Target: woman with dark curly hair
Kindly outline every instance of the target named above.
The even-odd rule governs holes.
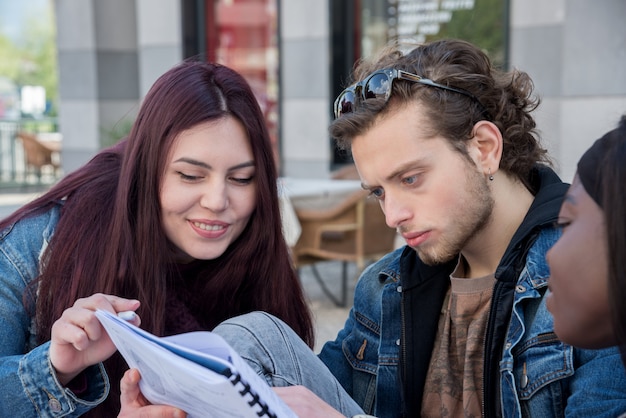
[[[98,308],[113,312],[136,311],[144,330],[162,336],[197,330],[210,330],[229,317],[261,309],[284,319],[311,347],[313,343],[312,319],[282,234],[277,185],[277,172],[267,129],[258,102],[243,77],[225,66],[187,60],[168,71],[157,80],[145,98],[129,136],[117,145],[98,154],[86,165],[65,177],[53,188],[0,223],[0,417],[71,416],[115,417],[120,409],[120,380],[127,367],[93,313]]]

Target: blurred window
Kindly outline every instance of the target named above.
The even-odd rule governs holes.
[[[278,155],[278,126],[279,108],[278,103],[279,91],[278,68],[279,62],[278,39],[278,0],[184,0],[183,5],[183,33],[184,53],[186,57],[198,55],[212,62],[220,63],[234,69],[244,76],[252,88],[264,114],[276,156]]]
[[[508,68],[508,42],[509,0],[330,0],[331,50],[331,98],[328,104],[328,113],[333,117],[332,105],[335,98],[347,85],[351,70],[359,59],[369,57],[391,41],[418,43],[444,38],[458,38],[467,40],[484,49],[497,67]],[[330,143],[333,148],[332,169],[350,162],[350,157]]]

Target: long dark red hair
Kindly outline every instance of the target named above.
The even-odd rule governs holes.
[[[87,164],[67,176],[45,194],[1,222],[3,228],[21,219],[43,211],[63,200],[62,214],[44,258],[37,284],[36,312],[39,342],[49,341],[52,323],[78,299],[99,292],[141,300],[142,328],[158,335],[166,333],[166,300],[182,274],[175,267],[170,244],[161,225],[159,193],[166,158],[176,136],[200,123],[230,115],[240,120],[248,133],[256,165],[257,205],[245,230],[223,255],[213,261],[195,261],[191,276],[181,278],[193,282],[190,310],[204,329],[210,329],[228,317],[256,310],[269,312],[283,319],[312,347],[313,343],[312,319],[282,233],[276,182],[277,172],[268,134],[260,108],[248,84],[239,74],[224,66],[196,61],[185,61],[167,72],[157,80],[145,98],[131,131],[126,140],[98,154]],[[105,363],[113,387],[109,399],[92,412],[93,416],[106,416],[119,409],[119,381],[125,365],[117,355]]]

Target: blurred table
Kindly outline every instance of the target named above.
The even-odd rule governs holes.
[[[324,179],[282,177],[278,179],[278,188],[283,226],[283,230],[287,244],[292,248],[297,242],[301,233],[301,229],[295,208],[295,206],[316,205],[324,205],[334,200],[333,196],[340,195],[344,195],[361,189],[361,184],[359,180],[346,180]]]

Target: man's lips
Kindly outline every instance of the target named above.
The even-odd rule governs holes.
[[[429,238],[430,234],[430,231],[419,231],[421,232],[416,232],[402,233],[402,235],[405,240],[410,247],[416,248]]]

